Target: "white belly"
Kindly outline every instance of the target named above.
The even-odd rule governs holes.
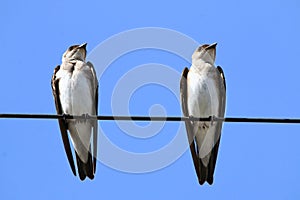
[[[208,76],[205,74],[200,75],[192,70],[188,75],[188,111],[190,116],[196,117],[200,117],[219,116],[219,100],[218,89],[213,78]],[[210,153],[215,143],[216,123],[206,122],[193,122],[193,130],[197,144],[198,148],[199,156],[204,164],[207,165],[210,157]]]
[[[93,105],[93,96],[91,88],[90,81],[87,79],[82,71],[75,70],[73,73],[66,73],[60,80],[59,84],[61,105],[64,113],[72,115],[95,114],[95,109]],[[88,150],[90,145],[91,129],[91,122],[82,122],[74,120],[69,120],[68,127],[71,136],[71,140],[73,144],[76,151],[83,162],[87,162],[88,156]]]

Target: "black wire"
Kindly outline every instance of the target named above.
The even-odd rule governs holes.
[[[251,118],[231,117],[221,118],[213,116],[213,117],[200,118],[190,117],[179,117],[175,116],[171,117],[170,116],[166,117],[156,116],[157,117],[143,116],[104,116],[106,115],[96,116],[83,115],[77,116],[67,115],[45,114],[0,114],[0,118],[15,119],[92,119],[96,117],[97,120],[108,121],[118,120],[127,121],[131,120],[136,121],[174,121],[172,122],[179,121],[214,121],[233,122],[256,123],[287,123],[285,124],[294,123],[300,123],[300,119],[275,118]]]

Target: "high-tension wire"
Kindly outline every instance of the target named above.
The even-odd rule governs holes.
[[[163,117],[165,116],[115,116],[101,115],[97,116],[83,115],[77,116],[67,115],[45,114],[0,114],[0,118],[13,119],[84,119],[88,120],[89,119],[93,119],[97,118],[97,120],[108,121],[165,121],[169,121],[173,122],[180,121],[214,121],[233,122],[256,123],[284,123],[288,124],[293,123],[300,123],[300,119],[295,118],[291,119],[287,118],[260,118],[252,117],[254,118],[248,117],[227,117],[223,118],[212,116],[204,118],[189,117],[169,116]]]

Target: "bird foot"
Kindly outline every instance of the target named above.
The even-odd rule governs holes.
[[[213,115],[209,117],[210,119],[211,127],[214,123],[215,120],[216,122],[216,117],[217,116]]]
[[[67,118],[67,114],[63,113],[62,116],[64,121],[66,122]]]
[[[195,122],[195,118],[191,115],[189,115],[189,119],[192,124],[196,123]]]
[[[71,115],[63,113],[62,115],[63,119],[62,117],[63,121],[63,122],[65,126],[65,127],[69,127],[68,126],[67,120],[71,118],[69,118],[67,117]]]
[[[90,117],[88,113],[80,115],[83,117],[77,121],[80,123],[86,123],[88,119],[89,121]]]

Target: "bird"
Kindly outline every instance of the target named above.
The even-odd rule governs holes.
[[[190,120],[186,120],[185,123],[190,149],[199,184],[203,185],[206,181],[209,185],[213,184],[215,169],[221,134],[222,122],[220,121],[214,121],[214,117],[224,117],[226,100],[226,85],[225,76],[223,70],[220,66],[215,67],[216,51],[217,42],[212,44],[205,44],[198,47],[194,52],[192,56],[192,64],[189,70],[186,66],[183,70],[180,81],[180,94],[182,111],[184,116],[189,118]],[[210,121],[199,121],[191,120],[193,118],[210,118]]]
[[[88,118],[88,116],[96,116],[98,113],[98,82],[95,69],[91,62],[85,62],[87,51],[86,49],[87,43],[82,43],[84,44],[70,46],[65,52],[62,57],[62,63],[55,68],[51,81],[51,86],[57,113],[57,114],[65,116],[58,119],[61,134],[65,150],[72,172],[76,176],[75,162],[71,148],[71,144],[73,145],[74,149],[79,177],[83,181],[87,177],[93,180],[96,171],[97,151],[97,139],[98,123],[95,118]],[[66,117],[68,115],[81,115],[84,117],[80,119],[70,119]]]

